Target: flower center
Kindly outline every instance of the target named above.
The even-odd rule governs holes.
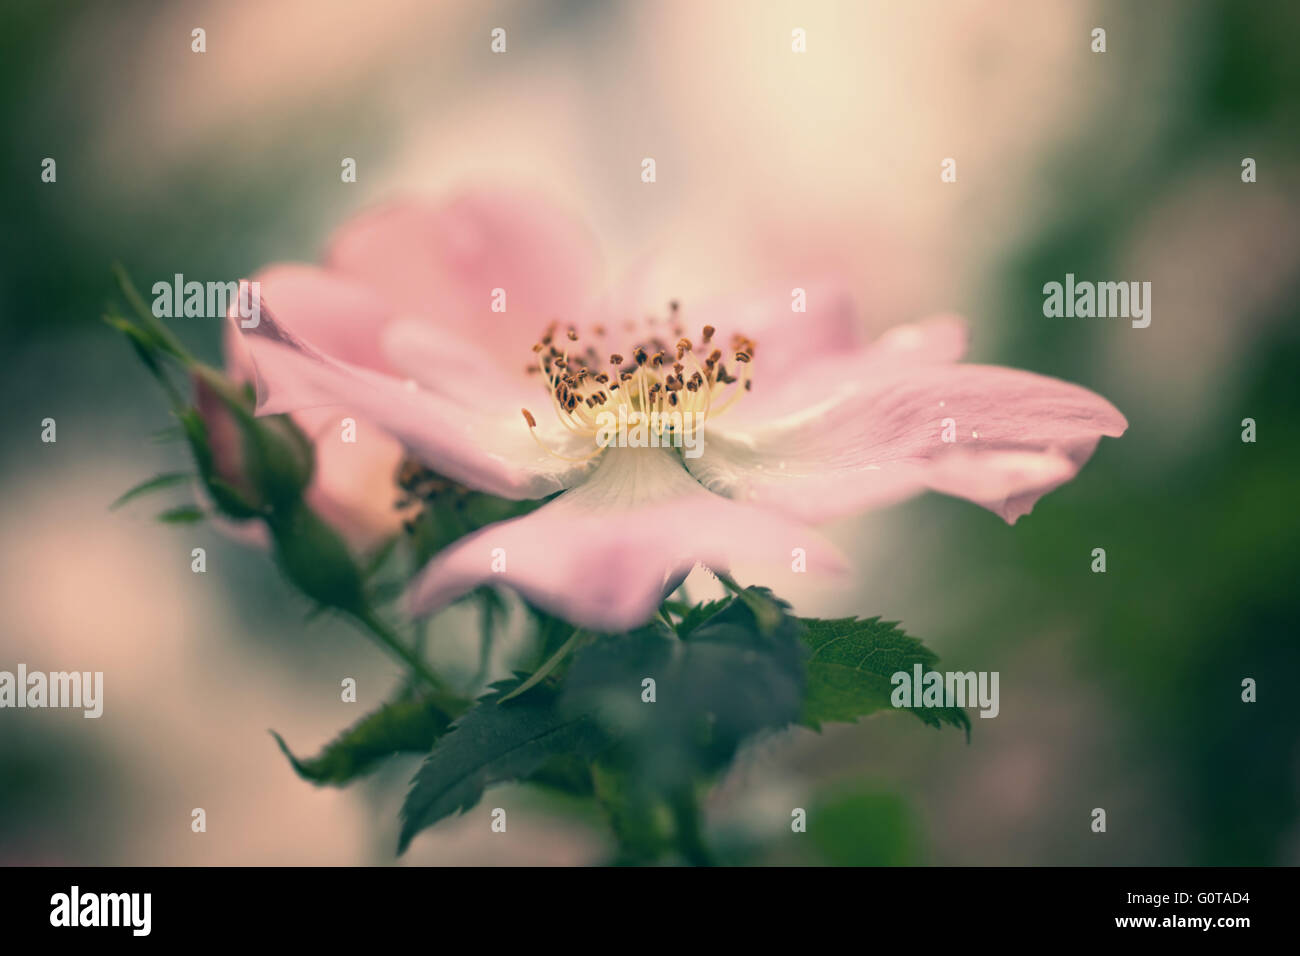
[[[542,376],[557,417],[569,431],[597,440],[596,450],[577,459],[555,453],[536,434],[536,419],[528,409],[520,409],[535,439],[550,454],[568,460],[584,461],[599,454],[607,446],[606,433],[614,424],[646,430],[656,445],[695,439],[707,419],[721,415],[752,388],[751,372],[755,343],[743,335],[733,335],[727,350],[715,346],[715,327],[704,325],[698,346],[684,335],[677,302],[670,304],[671,345],[657,329],[658,320],[650,318],[629,351],[608,352],[606,328],[596,325],[585,339],[573,325],[561,332],[559,323],[552,323],[533,347],[537,364],[528,370]],[[629,322],[629,331],[637,332],[637,325]],[[728,372],[729,360],[738,373]]]

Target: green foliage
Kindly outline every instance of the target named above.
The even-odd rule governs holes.
[[[313,445],[288,416],[256,417],[252,390],[195,361],[123,278],[123,291],[139,318],[109,316],[165,390],[214,512],[236,520],[259,519],[269,531],[275,559],[289,582],[322,609],[342,610],[408,669],[402,694],[348,728],[312,758],[298,758],[275,732],[271,734],[298,774],[317,785],[345,786],[399,753],[427,753],[402,806],[399,854],[421,830],[476,804],[491,785],[517,780],[600,803],[618,840],[617,863],[654,862],[669,856],[694,864],[711,864],[698,803],[701,788],[726,769],[746,740],[799,722],[850,721],[889,706],[892,673],[935,663],[935,655],[893,625],[874,620],[800,621],[772,592],[718,575],[730,596],[697,605],[667,600],[656,620],[632,632],[600,635],[530,607],[538,657],[532,671],[495,684],[472,705],[429,669],[419,639],[413,647],[375,613],[375,602],[407,583],[408,563],[393,557],[402,543],[416,568],[473,530],[526,514],[541,502],[511,502],[458,485],[412,461],[396,477],[406,505],[419,507],[402,537],[391,539],[359,562],[343,538],[303,500],[315,467]],[[478,685],[487,673],[494,636],[507,614],[498,592],[483,586],[466,597],[479,605],[482,641]],[[113,506],[192,479],[179,473],[159,475],[126,492]],[[970,727],[964,711],[938,708],[913,711],[924,722]],[[167,371],[180,364],[193,389],[193,402],[181,397]],[[199,521],[204,514],[191,504],[160,515],[169,522]],[[894,860],[900,854],[873,831],[870,859]],[[857,812],[833,806],[818,811],[827,816]]]
[[[422,695],[408,694],[385,704],[344,731],[314,757],[301,760],[291,752],[279,734],[271,732],[279,747],[301,777],[319,785],[343,785],[374,770],[385,758],[402,753],[427,753],[450,722],[450,717],[432,701]]]
[[[573,754],[588,760],[607,747],[609,740],[589,715],[563,712],[557,705],[556,694],[543,684],[515,700],[500,704],[500,699],[516,687],[523,676],[498,682],[439,739],[413,780],[402,809],[398,853],[404,852],[416,834],[446,817],[474,806],[489,785],[526,778],[539,771],[551,757]]]
[[[679,610],[682,619],[675,625],[675,629],[679,636],[684,636],[696,628],[706,619],[719,611],[729,603],[730,598],[723,598],[695,605],[679,606],[673,610]]]
[[[834,866],[905,866],[920,863],[921,845],[920,828],[903,797],[868,786],[860,786],[826,795],[813,804],[809,812],[808,836],[824,861]]]
[[[797,720],[801,711],[805,651],[799,640],[800,625],[768,591],[749,588],[749,599],[733,598],[681,635],[656,622],[626,634],[602,636],[576,654],[563,682],[563,706],[571,713],[593,713],[619,745],[609,761],[632,776],[631,786],[667,794],[726,767],[744,738],[766,729],[778,729]],[[781,613],[777,628],[764,634],[750,604],[759,600],[769,603]],[[648,677],[655,681],[656,702],[643,701],[643,681]]]
[[[157,515],[157,520],[163,523],[172,524],[190,524],[203,521],[206,517],[202,510],[193,505],[182,505],[164,511]]]
[[[358,615],[363,614],[366,606],[363,577],[341,536],[306,505],[301,502],[287,513],[278,513],[267,523],[273,538],[276,560],[286,577],[304,594],[323,606],[336,608]]]
[[[937,663],[938,657],[918,640],[905,634],[895,623],[872,619],[843,618],[830,620],[804,619],[804,640],[811,652],[808,664],[808,687],[803,712],[803,722],[817,729],[822,722],[851,721],[883,709],[894,710],[889,697],[892,691],[891,676],[898,671],[910,672],[917,662],[928,671]],[[905,708],[928,725],[939,727],[945,723],[964,729],[969,739],[970,719],[961,708],[909,708]]]
[[[136,498],[150,493],[183,484],[193,480],[194,476],[187,472],[161,474],[135,485],[116,499],[110,506],[110,510],[116,510]]]

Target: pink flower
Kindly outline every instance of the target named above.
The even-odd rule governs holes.
[[[398,204],[361,216],[335,238],[323,269],[298,268],[299,298],[264,283],[262,324],[245,334],[255,360],[260,413],[344,406],[383,429],[436,471],[483,491],[513,499],[559,496],[527,515],[481,529],[445,549],[419,574],[408,597],[414,613],[431,613],[481,583],[508,584],[536,604],[592,630],[620,630],[645,621],[668,591],[697,563],[722,571],[743,563],[778,594],[794,573],[837,570],[843,560],[809,525],[932,489],[971,500],[1013,522],[1082,467],[1103,435],[1119,436],[1128,423],[1108,401],[1080,386],[1008,368],[958,364],[968,338],[962,321],[945,316],[893,329],[873,343],[862,343],[850,300],[832,288],[807,288],[807,312],[792,312],[789,289],[743,302],[668,309],[656,320],[589,304],[599,269],[586,233],[528,196],[468,193],[442,205]],[[675,448],[603,447],[599,414],[621,410],[633,418],[645,411],[698,413],[678,426],[683,439],[699,439],[699,458]]]
[[[331,408],[301,408],[291,414],[295,423],[314,444],[315,470],[304,499],[325,521],[340,531],[353,547],[364,551],[376,546],[400,531],[403,515],[394,507],[398,497],[393,480],[405,454],[400,443],[344,406]],[[375,311],[371,295],[352,300],[313,266],[282,264],[265,269],[251,278],[259,283],[263,299],[279,303],[298,333],[366,367],[388,372],[379,347],[379,338],[386,315]],[[256,369],[247,343],[240,334],[238,303],[232,303],[224,343],[227,376],[238,382],[253,381]],[[227,525],[228,532],[250,544],[265,546],[269,540],[261,524],[247,523],[239,526]],[[347,418],[353,418],[354,428],[348,429]]]

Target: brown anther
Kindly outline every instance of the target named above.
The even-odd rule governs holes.
[[[670,405],[675,406],[678,404],[678,398],[676,392],[670,392],[669,395],[669,401]]]
[[[655,353],[651,360],[651,366],[655,368],[660,368],[665,360],[665,353],[661,351]]]
[[[751,356],[748,352],[742,351],[738,351],[735,355],[736,362],[747,363],[751,361]]]
[[[567,336],[570,341],[578,341],[578,332],[574,329],[570,328],[567,332]]]
[[[532,350],[536,353],[540,353],[544,347],[543,343],[539,342],[533,345]]]
[[[533,415],[526,409],[521,409],[522,414],[526,422],[530,428],[535,428],[537,424]]]
[[[646,362],[648,358],[648,352],[642,347],[638,346],[634,352],[633,356],[638,366],[643,366]]]
[[[669,302],[669,307],[671,312],[675,313],[680,309],[680,304],[678,300],[674,299]]]
[[[710,342],[716,330],[714,326],[710,325],[705,325],[703,329],[703,340],[706,344]]]
[[[621,366],[625,360],[623,356],[619,353],[615,353],[610,356],[610,365]]]
[[[681,353],[692,351],[693,347],[691,341],[687,338],[683,337],[678,342],[676,346],[680,357]]]

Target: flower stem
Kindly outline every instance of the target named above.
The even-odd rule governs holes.
[[[688,863],[695,866],[713,866],[715,862],[703,838],[699,809],[692,786],[688,785],[677,790],[670,796],[669,803],[674,820],[676,841],[679,850]]]
[[[429,687],[431,700],[450,715],[454,716],[464,711],[466,702],[449,691],[443,682],[430,670],[425,662],[402,642],[396,633],[367,607],[354,615],[378,644],[403,663]]]

